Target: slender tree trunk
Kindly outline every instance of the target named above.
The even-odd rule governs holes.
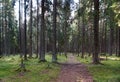
[[[65,16],[65,20],[64,33],[64,53],[67,59],[67,20]]]
[[[102,21],[102,33],[101,46],[101,52],[105,54],[105,43],[104,45],[105,41],[104,43],[105,40],[105,36],[104,38],[105,34],[105,23],[104,25],[105,21]],[[103,46],[102,47],[102,45],[103,45]]]
[[[32,58],[32,0],[30,0],[30,48],[29,57]]]
[[[93,39],[93,27],[92,16],[90,14],[90,26],[89,24],[90,28],[89,31],[90,31],[89,44],[90,48],[89,46],[89,55],[90,57],[93,52],[93,40],[90,39]],[[93,6],[93,2],[90,2],[90,11],[92,11]]]
[[[78,17],[78,38],[77,36],[78,41],[77,42],[78,44],[77,47],[78,45],[77,49],[78,57],[80,53],[80,17]]]
[[[20,53],[20,57],[22,57],[22,52],[21,39],[21,0],[19,0],[19,45]]]
[[[104,42],[104,36],[103,38],[105,30],[103,29],[105,28],[104,25],[104,21],[102,21],[101,26],[102,26],[101,31],[101,39],[100,37],[101,41],[101,47],[100,51],[101,49],[100,53],[104,53],[105,48],[104,45],[105,47]]]
[[[93,60],[94,65],[95,64],[99,64],[100,63],[99,60],[99,55],[98,57],[99,51],[99,0],[93,0],[94,2],[94,47]]]
[[[86,50],[89,57],[90,54],[90,43],[91,45],[90,37],[90,33],[89,29],[90,31],[89,27],[87,27],[86,38],[87,38],[86,43],[87,43],[86,46]],[[88,46],[89,46],[89,47],[88,48]]]
[[[82,21],[82,25],[83,23],[82,28],[82,53],[81,58],[84,58],[85,48],[85,20],[84,22],[85,18],[83,13]]]
[[[26,33],[27,29],[26,18],[26,0],[24,0],[24,60],[27,60],[27,37]]]
[[[101,29],[102,31],[102,26],[101,23],[102,25],[101,20],[99,25],[101,28],[99,28],[99,53],[101,53],[101,49],[102,45],[101,47],[102,43],[101,45],[102,33]]]
[[[104,52],[106,55],[107,51],[107,46],[106,48],[107,44],[107,27],[106,29],[107,25],[105,20],[104,25],[105,34],[104,43]]]
[[[2,32],[1,28],[2,30],[2,25],[0,25],[0,57],[1,59],[2,51],[1,47],[2,48],[1,46],[2,40],[1,33],[2,35],[1,31]],[[0,23],[2,23],[2,21],[0,19]],[[0,18],[1,19],[1,16]]]
[[[6,7],[7,5],[5,0],[5,15],[4,28],[4,55],[7,55],[7,16]]]
[[[46,61],[45,58],[45,17],[44,19],[45,10],[44,3],[45,5],[45,0],[42,0],[41,4],[42,8],[42,12],[41,16],[42,14],[41,19],[41,23],[40,36],[40,58],[39,56],[40,62],[45,62]]]
[[[39,44],[38,46],[39,40],[38,42],[39,38],[39,24],[38,26],[39,20],[39,15],[38,17],[39,13],[39,5],[38,7],[39,3],[38,5],[38,0],[37,1],[37,47],[36,58],[38,58],[39,48]]]
[[[119,47],[118,49],[119,44],[118,46],[119,42],[118,39],[119,41],[119,28],[116,28],[116,45],[115,43],[116,47],[115,53],[117,57],[118,55],[118,51]]]
[[[4,51],[3,47],[4,49],[3,38],[3,32],[4,34],[3,30],[4,32],[3,28],[4,24],[3,26],[3,6],[2,8],[2,17],[1,22],[2,20],[1,24],[2,28],[1,26],[1,51],[2,53],[0,54],[3,54],[3,49]],[[2,5],[3,5],[3,4],[2,3]]]
[[[90,43],[89,41],[90,50],[89,57],[93,52],[93,40],[90,39],[93,39],[93,33],[92,35],[93,31],[93,27],[91,25],[90,27],[90,35],[89,39]]]
[[[53,53],[52,60],[53,62],[57,62],[57,55],[56,42],[56,8],[57,0],[54,0],[53,7]]]
[[[120,25],[119,28],[119,46],[118,57],[120,57]]]
[[[0,18],[0,59],[2,55],[2,44],[1,46],[2,42],[2,16]],[[0,11],[1,12],[3,12],[1,8]],[[0,14],[2,15],[2,13]],[[1,6],[1,5],[0,4],[0,6]]]
[[[112,53],[113,49],[112,51],[113,43],[113,34],[114,30],[111,26],[110,30],[109,43],[109,55],[112,56]],[[111,23],[112,23],[112,22],[111,21]]]

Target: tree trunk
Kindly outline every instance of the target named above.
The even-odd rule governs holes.
[[[118,57],[120,57],[120,26],[119,29],[119,48]]]
[[[64,28],[64,53],[67,59],[67,20],[65,16],[65,26],[63,26]]]
[[[112,56],[112,54],[113,48],[112,50],[113,44],[113,34],[114,30],[111,26],[110,30],[109,43],[109,55]],[[112,23],[112,22],[111,21],[111,23]]]
[[[39,38],[39,24],[38,26],[39,20],[39,15],[38,17],[39,13],[39,8],[38,4],[39,6],[38,0],[37,1],[37,25],[36,23],[37,27],[37,47],[36,58],[38,58],[39,48],[39,44],[38,46],[39,40],[38,42]]]
[[[27,28],[26,19],[26,0],[24,0],[24,51],[23,49],[24,53],[24,60],[27,60],[27,39],[26,32]]]
[[[32,0],[30,2],[30,48],[29,57],[32,58]]]
[[[116,41],[114,42],[116,42],[115,46],[116,44],[116,48],[115,53],[117,57],[118,55],[119,43],[118,39],[119,41],[119,28],[116,28],[116,33],[115,31],[116,35]]]
[[[82,53],[81,58],[84,58],[85,48],[85,20],[84,22],[85,19],[84,14],[83,12],[82,22],[83,26],[82,24]]]
[[[22,50],[21,41],[21,5],[20,7],[21,3],[21,0],[19,0],[19,45],[20,53],[20,57],[22,57],[22,53],[21,48]]]
[[[3,14],[1,13],[0,22],[1,23],[0,26],[0,59],[2,55],[2,27],[3,19],[2,21]],[[0,12],[1,12],[3,12],[1,8]]]
[[[4,55],[7,55],[7,13],[6,9],[8,9],[6,7],[7,5],[5,0],[5,15],[4,28]]]
[[[106,48],[107,44],[107,27],[106,29],[107,25],[105,20],[104,25],[105,34],[104,43],[104,53],[106,54],[107,52],[107,46]],[[106,55],[106,56],[107,56],[108,55]]]
[[[2,12],[1,15],[2,13],[1,22],[1,54],[3,54],[3,49],[4,51],[3,46],[3,6],[2,8]],[[3,4],[2,3],[2,5],[3,5]]]
[[[53,51],[52,60],[53,62],[57,62],[57,55],[56,42],[56,8],[57,0],[54,0],[53,7]]]
[[[41,19],[41,23],[40,36],[40,58],[39,56],[40,62],[45,62],[46,61],[45,58],[45,21],[44,16],[45,10],[44,6],[45,0],[42,0],[41,4],[42,8],[42,12],[41,16],[42,14]]]
[[[94,2],[94,47],[93,60],[94,65],[95,64],[99,64],[100,63],[99,60],[99,55],[98,57],[99,51],[99,0],[93,0]]]
[[[77,47],[77,52],[79,57],[80,51],[80,17],[78,17],[78,34],[77,41],[78,39],[77,44],[78,42]]]
[[[2,35],[1,31],[2,32],[1,28],[2,30],[2,25],[0,25],[0,57],[1,59],[2,49],[2,45],[1,47],[2,40],[1,33]],[[0,23],[2,23],[2,21],[0,19]],[[1,16],[0,18],[1,19]]]

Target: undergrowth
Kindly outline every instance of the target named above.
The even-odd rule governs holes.
[[[6,82],[49,82],[53,79],[55,79],[58,75],[60,71],[60,65],[56,64],[51,62],[52,56],[50,55],[46,55],[46,58],[47,62],[41,63],[43,62],[39,63],[38,64],[38,59],[32,58],[33,59],[28,59],[28,61],[24,61],[25,66],[28,71],[24,72],[20,72],[14,71],[19,68],[20,63],[20,59],[18,55],[15,56],[10,56],[4,57],[0,59],[0,82],[3,82],[1,81]],[[64,56],[59,56],[58,54],[58,62],[65,62],[66,60]]]
[[[78,60],[82,63],[86,64],[88,67],[88,69],[93,76],[95,82],[120,82],[120,62],[118,57],[112,56],[108,56],[108,59],[106,60],[105,56],[100,57],[103,59],[100,61],[103,65],[95,65],[91,64],[92,60],[92,58],[90,57],[83,58],[77,57]]]

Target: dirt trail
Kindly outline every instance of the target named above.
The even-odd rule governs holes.
[[[84,65],[78,62],[75,57],[71,54],[69,54],[68,57],[68,59],[66,63],[62,64],[62,66],[60,74],[57,79],[56,82],[93,82],[93,78],[92,77],[87,69],[88,68]]]

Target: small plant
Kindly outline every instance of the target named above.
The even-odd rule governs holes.
[[[25,67],[25,65],[22,57],[21,59],[20,68],[19,68],[15,71],[22,72],[26,72],[27,71]]]

